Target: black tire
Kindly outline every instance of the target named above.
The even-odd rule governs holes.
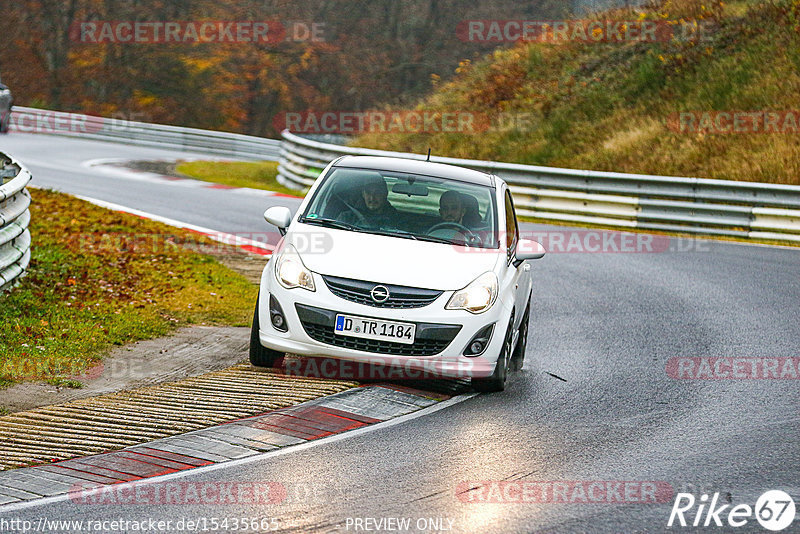
[[[284,353],[267,348],[261,345],[259,334],[260,327],[259,322],[258,305],[259,299],[257,299],[251,332],[249,352],[249,358],[252,365],[259,367],[266,367],[270,368],[275,367],[280,364],[286,353]]]
[[[521,370],[523,366],[527,343],[529,327],[530,307],[530,303],[529,303],[523,316],[519,330],[519,334],[517,344],[512,354],[510,362],[510,370],[516,372]]]
[[[513,339],[513,316],[510,324],[509,324],[495,369],[489,377],[472,377],[471,382],[472,388],[480,392],[495,392],[504,391],[506,380],[509,361],[509,355],[511,352],[511,343]]]

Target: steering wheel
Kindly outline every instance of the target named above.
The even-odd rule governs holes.
[[[376,221],[372,221],[368,220],[366,216],[356,208],[345,203],[346,211],[352,212],[357,218],[358,222],[364,229],[368,229],[375,230],[375,229],[382,230],[387,229],[387,225],[385,224],[383,218]]]
[[[346,204],[346,210],[356,215],[357,218],[360,224],[367,224],[368,222],[363,214],[354,207]]]
[[[466,239],[466,242],[472,245],[482,242],[479,236],[467,227],[459,223],[453,222],[442,222],[435,225],[428,230],[429,235],[436,230],[449,228],[463,234]]]
[[[334,193],[333,197],[337,199],[345,206],[346,210],[353,213],[361,224],[365,224],[368,222],[363,214],[357,209],[344,200],[339,193]],[[341,216],[341,213],[338,215]]]
[[[451,228],[456,230],[464,234],[468,237],[478,237],[471,230],[459,223],[453,222],[442,222],[435,225],[428,230],[429,234],[436,230],[447,228]]]

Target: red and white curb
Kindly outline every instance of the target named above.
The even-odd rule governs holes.
[[[266,413],[116,451],[43,465],[0,472],[0,512],[8,511],[72,498],[110,486],[146,483],[258,460],[353,436],[382,427],[391,426],[422,416],[473,397],[476,393],[454,396],[427,392],[390,384],[363,386]]]
[[[75,197],[103,208],[130,214],[178,228],[184,229],[207,237],[215,241],[234,246],[255,254],[266,256],[271,255],[275,248],[275,245],[247,238],[234,234],[218,231],[135,209],[98,199],[79,195],[75,195]]]
[[[218,189],[252,196],[293,198],[298,199],[302,197],[269,191],[242,187],[235,187],[187,178],[183,178],[136,170],[125,167],[129,160],[116,158],[90,160],[83,162],[83,166],[102,173],[134,180],[155,182],[187,187]],[[130,214],[203,235],[215,241],[234,246],[251,253],[264,256],[272,255],[275,245],[234,234],[218,231],[150,213],[94,198],[76,195],[76,197],[101,207]]]
[[[88,160],[82,163],[82,166],[89,168],[96,172],[117,177],[141,181],[164,183],[181,187],[217,189],[250,196],[294,198],[298,199],[303,197],[265,190],[232,186],[203,181],[190,178],[177,177],[128,168],[129,159],[112,158]],[[212,161],[232,161],[211,158]],[[172,160],[164,162],[172,163]]]

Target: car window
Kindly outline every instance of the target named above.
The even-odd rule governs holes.
[[[505,236],[507,249],[509,252],[509,256],[513,255],[517,243],[519,238],[517,219],[510,190],[506,190],[505,201],[505,209],[506,219]]]
[[[497,248],[497,212],[493,187],[431,176],[384,170],[349,168],[334,168],[319,186],[301,218],[302,222],[313,224],[330,224],[335,221],[339,227],[369,233],[390,234],[397,237],[460,244],[485,248]]]

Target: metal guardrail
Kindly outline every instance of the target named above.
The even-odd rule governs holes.
[[[657,176],[569,169],[433,156],[432,161],[462,166],[496,174],[508,182],[517,201],[518,212],[522,215],[557,223],[587,224],[613,227],[800,242],[800,186],[681,177]],[[310,186],[325,166],[334,159],[345,154],[399,157],[423,160],[425,155],[350,147],[311,140],[283,131],[282,141],[237,134],[161,125],[15,106],[12,116],[12,130],[53,134],[254,160],[279,159],[278,180],[287,187],[302,189]]]
[[[0,202],[0,292],[9,289],[15,285],[24,274],[30,261],[30,253],[31,237],[28,227],[30,220],[30,213],[28,209],[30,204],[30,195],[25,188],[31,179],[30,172],[14,159],[0,152]]]
[[[25,133],[40,133],[97,140],[191,152],[197,152],[219,156],[258,160],[276,160],[280,152],[281,141],[233,133],[221,132],[147,123],[66,112],[62,112],[14,106],[11,116],[10,130]]]
[[[508,183],[514,195],[519,214],[556,223],[583,224],[707,235],[800,242],[800,186],[680,177],[658,176],[580,170],[431,156],[431,161],[467,167],[497,175]],[[318,142],[284,131],[277,179],[285,186],[300,189],[309,187],[329,161],[343,155],[389,156],[425,160],[425,155],[350,147]]]

